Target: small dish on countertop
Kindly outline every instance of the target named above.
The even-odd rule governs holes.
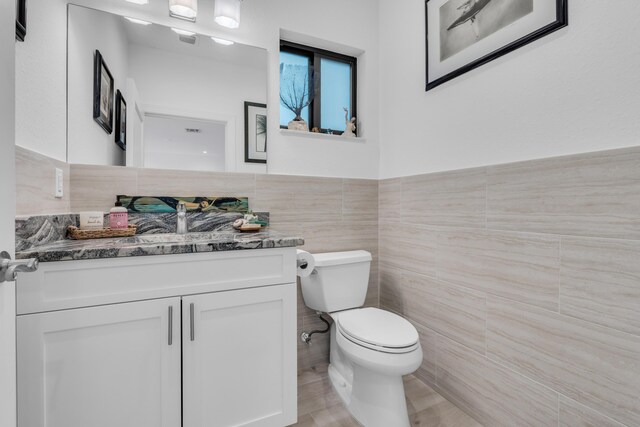
[[[246,222],[246,220],[242,219],[237,219],[233,224],[233,228],[240,231],[245,232],[256,232],[260,231],[263,226],[264,225],[258,224],[254,224]]]

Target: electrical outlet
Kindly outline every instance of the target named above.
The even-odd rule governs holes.
[[[62,198],[64,193],[64,177],[63,170],[56,167],[55,172],[55,197],[58,198]]]

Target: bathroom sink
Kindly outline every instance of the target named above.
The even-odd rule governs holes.
[[[230,237],[228,233],[214,232],[191,232],[193,233],[181,234],[172,233],[156,234],[144,234],[136,236],[137,240],[141,243],[187,243],[197,243],[197,242],[227,239]]]

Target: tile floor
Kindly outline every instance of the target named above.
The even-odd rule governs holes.
[[[298,423],[294,426],[301,427],[360,427],[360,424],[353,420],[332,388],[327,375],[327,365],[321,365],[309,370],[303,371],[298,379]],[[435,427],[482,427],[481,425],[418,379],[412,375],[405,377],[405,387],[410,419],[412,426]]]

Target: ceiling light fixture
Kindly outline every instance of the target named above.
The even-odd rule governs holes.
[[[169,12],[170,16],[175,18],[182,19],[190,21],[195,22],[197,14],[197,0],[169,0]]]
[[[189,31],[181,29],[175,28],[171,28],[171,30],[180,35],[190,37],[195,35],[197,33]]]
[[[233,43],[235,42],[228,40],[215,37],[211,37],[212,40],[219,44],[227,46],[235,44]]]
[[[148,4],[148,0],[126,0],[127,2],[136,4],[143,5]]]
[[[133,23],[143,25],[145,26],[153,24],[151,22],[142,20],[135,18],[127,17],[123,17],[127,20]]]
[[[241,0],[215,0],[214,13],[214,18],[215,22],[222,26],[234,29],[239,27],[240,23]]]

